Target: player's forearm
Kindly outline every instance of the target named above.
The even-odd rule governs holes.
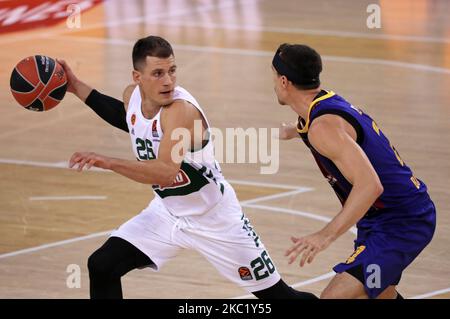
[[[79,80],[76,81],[76,82],[72,84],[74,88],[75,92],[74,93],[81,101],[85,102],[87,98],[93,89],[93,88],[88,85],[85,83]]]
[[[126,112],[125,107],[123,102],[112,97],[101,93],[96,90],[92,89],[85,100],[85,104],[89,106],[94,112],[104,120],[113,126],[122,130],[128,133],[128,125],[126,121]]]
[[[279,137],[280,139],[285,140],[289,140],[293,138],[299,137],[297,130],[297,122],[294,123],[282,124],[280,128]]]
[[[287,132],[289,139],[295,138],[299,137],[299,135],[297,131],[297,122],[296,122],[288,125]]]
[[[145,184],[158,185],[165,187],[172,184],[178,171],[178,170],[163,162],[157,159],[143,162],[126,160],[113,158],[109,158],[109,166],[112,171],[131,179],[137,182]]]
[[[380,184],[373,182],[366,182],[361,185],[355,184],[341,211],[337,214],[329,224],[327,224],[323,230],[334,240],[346,232],[362,218],[380,195],[383,191],[382,187]]]

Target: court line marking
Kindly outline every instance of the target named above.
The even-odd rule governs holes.
[[[248,204],[241,204],[241,206],[251,208],[258,209],[264,211],[264,210],[268,211],[272,211],[304,217],[328,223],[332,220],[332,218],[313,213],[310,213],[301,211],[278,207],[264,205]],[[354,226],[347,230],[353,234],[357,234],[357,230]]]
[[[0,164],[10,164],[30,166],[36,167],[53,168],[66,169],[73,170],[68,167],[68,161],[50,162],[41,162],[37,161],[21,160],[5,158],[0,158]],[[253,186],[257,186],[269,188],[276,188],[301,191],[310,191],[314,190],[313,188],[298,186],[282,184],[263,182],[243,180],[226,179],[229,183],[236,184]],[[102,168],[92,167],[90,170],[101,172],[113,173],[113,171],[101,169]]]
[[[449,288],[438,290],[433,291],[428,293],[423,294],[412,297],[409,299],[422,299],[431,297],[436,295],[443,294],[449,292],[450,292],[450,286]]]
[[[333,56],[323,55],[322,58],[327,61],[360,64],[369,64],[391,66],[416,70],[444,74],[450,74],[450,69],[421,64],[390,60],[381,59],[361,58],[342,56]],[[272,57],[274,53],[269,51],[232,48],[226,48],[203,46],[187,45],[171,44],[175,51],[183,50],[187,51],[207,53],[213,53],[250,56],[265,57]],[[120,39],[105,39],[94,37],[72,36],[68,37],[58,36],[53,36],[51,40],[89,42],[96,43],[100,43],[116,45],[132,46],[135,41]]]
[[[106,200],[108,196],[34,196],[29,198],[30,201],[59,201],[78,200]]]
[[[332,272],[327,273],[317,277],[304,281],[296,283],[292,285],[290,285],[294,288],[296,288],[312,284],[321,281],[325,280],[332,277],[336,274],[333,270]],[[406,299],[423,299],[445,293],[450,292],[450,286],[449,288],[433,291],[420,295],[414,296]],[[244,295],[230,298],[231,299],[241,299],[255,297],[253,294],[246,294],[248,295]]]
[[[253,199],[245,200],[240,202],[241,206],[245,205],[249,205],[258,202],[271,200],[278,199],[284,197],[298,194],[308,192],[314,190],[311,188],[301,187],[295,190],[284,192],[276,194],[259,197]]]
[[[49,248],[56,247],[68,244],[85,240],[99,237],[107,235],[113,231],[111,230],[108,231],[100,232],[87,235],[73,238],[65,240],[55,242],[41,245],[12,252],[3,254],[0,255],[0,259],[2,259],[15,256],[34,252],[47,249]]]
[[[318,282],[328,279],[332,277],[336,274],[334,271],[332,271],[325,274],[303,281],[290,285],[291,287],[296,288],[305,286]],[[255,298],[256,297],[252,294],[246,294],[248,295],[243,295],[235,297],[229,298],[232,299],[242,299],[251,298],[251,297]]]
[[[290,185],[273,183],[261,182],[242,180],[226,179],[229,183],[234,184],[246,185],[251,186],[257,186],[270,187],[284,189],[294,190],[303,189],[303,187],[296,186]],[[311,190],[313,190],[312,187]]]
[[[325,280],[332,277],[336,274],[334,271],[332,271],[327,273],[311,279],[304,281],[296,283],[292,285],[290,285],[294,288],[305,286],[311,284],[321,281]]]
[[[263,26],[244,24],[240,25],[236,24],[225,24],[205,22],[182,22],[165,21],[157,23],[151,23],[160,26],[189,27],[196,27],[212,29],[242,30],[247,31],[283,33],[301,34],[310,35],[328,36],[350,38],[374,39],[383,40],[395,40],[415,42],[442,43],[450,43],[450,39],[443,37],[421,36],[409,35],[381,34],[362,32],[331,30],[326,30],[301,28],[270,26]]]
[[[21,165],[37,167],[52,168],[57,168],[73,170],[75,171],[75,169],[70,169],[69,166],[69,162],[67,161],[51,162],[40,162],[36,161],[20,160],[4,158],[0,158],[0,164],[8,164]],[[95,167],[93,167],[88,170],[91,171],[108,172],[112,172],[112,171],[99,168]]]
[[[20,160],[4,158],[0,158],[0,163],[3,164],[9,164],[22,165],[39,167],[52,168],[68,168],[68,162],[63,161],[59,162],[40,162],[36,161]]]

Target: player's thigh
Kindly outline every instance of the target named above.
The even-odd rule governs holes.
[[[189,231],[189,239],[193,248],[203,255],[219,272],[223,276],[249,292],[258,291],[271,287],[279,281],[280,276],[270,256],[263,243],[248,219],[237,206],[236,210],[232,205],[226,204],[219,206],[220,211],[210,213],[207,220],[203,220],[203,226]]]
[[[189,229],[185,230],[191,247],[200,253],[226,278],[250,292],[262,290],[270,287],[279,281],[280,276],[269,254],[256,231],[242,211],[241,207],[231,186],[226,186],[223,199],[215,207],[205,214],[200,216],[193,216],[188,218]]]
[[[154,201],[138,215],[126,222],[111,234],[111,236],[122,238],[130,243],[149,257],[152,261],[151,268],[158,270],[168,261],[177,255],[182,248],[179,244],[174,241],[173,235],[173,231],[176,221],[159,202]]]
[[[346,272],[343,272],[336,275],[333,278],[321,294],[320,298],[325,299],[367,299],[368,297],[365,291],[363,284],[357,279],[351,275]]]

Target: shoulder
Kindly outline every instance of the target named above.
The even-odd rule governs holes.
[[[193,126],[195,120],[200,118],[200,114],[197,108],[189,102],[185,100],[181,99],[176,99],[169,105],[163,107],[161,114],[161,123],[164,125],[177,123],[179,125],[185,127],[189,127]]]
[[[197,108],[188,101],[183,99],[175,99],[172,103],[168,105],[163,107],[163,111],[170,114],[173,113],[185,113],[183,112],[191,113],[195,113],[197,112]]]
[[[123,92],[123,102],[125,106],[125,109],[129,108],[128,107],[129,102],[132,94],[137,85],[135,84],[131,84],[126,87]]]
[[[341,116],[336,114],[324,114],[314,119],[310,125],[308,132],[308,139],[318,140],[324,138],[329,138],[334,139],[344,136],[342,135],[349,136],[354,140],[357,141],[357,133],[355,128],[345,119]]]
[[[330,114],[324,114],[314,119],[310,125],[308,132],[308,136],[325,135],[344,129],[344,119],[338,115]]]
[[[331,114],[326,114],[317,118],[312,122],[308,131],[308,139],[312,146],[320,153],[325,156],[339,153],[340,149],[348,142],[352,141],[351,135],[347,132],[346,121],[342,117]]]

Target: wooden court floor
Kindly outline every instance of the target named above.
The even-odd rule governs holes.
[[[82,14],[80,29],[68,29],[64,23],[31,31],[0,33],[1,58],[0,81],[0,298],[88,298],[89,283],[86,263],[89,255],[106,240],[108,233],[143,209],[153,196],[150,188],[109,172],[95,170],[81,173],[67,169],[67,162],[73,152],[86,150],[127,159],[133,158],[127,135],[107,125],[73,96],[67,95],[56,109],[43,113],[30,112],[18,106],[9,91],[9,73],[19,60],[29,55],[42,54],[66,59],[79,77],[104,93],[120,98],[123,88],[131,82],[131,49],[136,39],[151,34],[163,36],[173,44],[178,66],[178,82],[195,96],[206,112],[212,125],[223,130],[227,128],[274,128],[284,121],[295,121],[295,114],[286,107],[279,106],[273,91],[270,67],[271,56],[281,42],[305,43],[314,47],[323,55],[322,85],[343,96],[372,115],[418,177],[426,183],[438,210],[438,225],[433,241],[403,274],[399,290],[405,297],[450,298],[450,192],[448,186],[450,173],[450,23],[448,19],[450,4],[446,1],[377,1],[382,11],[382,29],[367,29],[366,22],[368,1],[294,1],[244,0],[240,1],[134,0],[123,6],[121,1],[109,1]],[[235,188],[244,210],[264,242],[284,279],[293,286],[318,294],[332,277],[331,268],[348,257],[353,251],[354,232],[349,231],[318,256],[314,263],[303,268],[288,264],[283,252],[290,246],[290,235],[304,235],[318,230],[339,210],[339,203],[316,167],[310,155],[298,139],[279,143],[279,172],[271,175],[260,174],[261,163],[222,163],[222,170]],[[185,251],[157,273],[147,270],[135,270],[123,278],[124,296],[128,298],[220,298],[247,297],[246,292],[224,279],[197,252]],[[79,265],[81,272],[81,288],[68,288],[69,265]]]

